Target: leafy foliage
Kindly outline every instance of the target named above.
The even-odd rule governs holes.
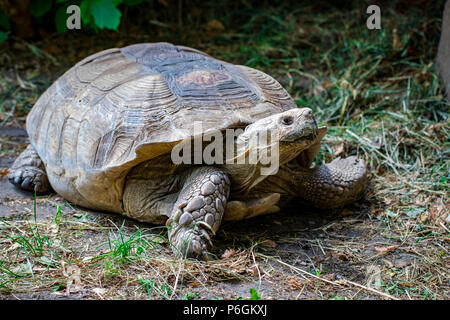
[[[42,24],[46,21],[53,20],[57,32],[62,33],[67,32],[67,19],[74,13],[67,10],[69,6],[74,5],[80,7],[80,16],[83,29],[84,28],[96,31],[106,28],[117,31],[121,22],[122,12],[126,6],[134,6],[153,1],[154,0],[32,0],[28,10],[38,24]],[[10,30],[10,23],[5,13],[0,10],[0,42],[5,41],[8,37],[6,32]]]
[[[6,31],[10,30],[10,23],[7,17],[3,11],[1,9],[0,12],[0,42],[1,42],[5,41],[8,37],[6,33],[4,31]],[[3,32],[2,29],[4,30]]]

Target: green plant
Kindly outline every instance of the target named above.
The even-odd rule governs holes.
[[[200,297],[200,294],[198,293],[194,293],[196,294],[189,292],[187,292],[184,297],[184,300],[193,300]]]
[[[169,299],[169,297],[172,293],[172,291],[170,287],[166,284],[162,284],[158,286],[158,285],[155,280],[149,280],[141,279],[140,282],[141,284],[145,289],[147,293],[149,299],[151,299],[151,292],[154,292],[162,297],[166,299]]]
[[[150,2],[153,0],[54,0],[54,4],[52,4],[52,0],[45,0],[43,1],[33,0],[30,6],[30,11],[33,16],[37,18],[41,17],[47,13],[54,16],[55,25],[57,32],[64,32],[68,29],[66,23],[69,16],[67,12],[67,8],[72,5],[76,5],[80,8],[81,20],[83,27],[97,31],[104,28],[118,31],[116,30],[119,26],[124,6],[133,6],[141,4],[145,2]]]
[[[0,11],[0,42],[7,40],[8,36],[6,32],[10,30],[10,23],[8,18],[5,13],[1,10]]]
[[[49,239],[47,235],[42,236],[39,230],[37,222],[36,209],[36,192],[34,198],[33,208],[34,214],[33,213],[34,223],[27,222],[29,229],[31,233],[30,235],[22,236],[17,236],[11,237],[11,240],[21,245],[25,251],[26,255],[29,253],[36,257],[40,257],[43,256],[45,249],[45,245],[47,245],[48,249],[51,250],[51,244]]]
[[[258,294],[258,293],[255,289],[251,288],[250,289],[250,295],[251,295],[249,300],[259,300],[261,299]]]
[[[56,30],[61,33],[67,31],[67,19],[75,13],[67,13],[67,8],[72,5],[76,5],[80,10],[80,18],[83,28],[91,29],[95,31],[106,28],[117,31],[121,21],[122,12],[126,6],[132,6],[139,5],[146,2],[150,2],[154,0],[32,0],[30,4],[29,11],[39,25],[51,18],[54,20]],[[0,27],[8,30],[10,29],[5,27],[8,20],[4,14],[0,15]],[[0,33],[0,42],[2,38],[2,33]]]

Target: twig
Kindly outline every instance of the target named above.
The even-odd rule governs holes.
[[[310,273],[301,269],[288,264],[278,259],[271,257],[263,255],[264,254],[256,253],[259,255],[269,259],[272,259],[281,264],[290,268],[295,271],[305,274],[316,279],[335,286],[352,285],[358,287],[389,299],[396,300],[400,300],[400,299],[372,288],[365,286],[362,285],[349,280],[343,279],[336,281],[331,281],[320,277]]]

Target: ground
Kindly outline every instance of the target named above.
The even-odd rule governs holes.
[[[295,7],[282,6],[254,9],[241,4],[223,14],[207,5],[189,13],[184,20],[170,16],[169,7],[143,20],[153,22],[146,30],[140,22],[122,21],[120,32],[50,34],[30,43],[16,37],[0,45],[0,296],[4,299],[383,299],[449,299],[449,203],[448,198],[449,160],[449,104],[443,95],[443,88],[434,67],[444,1],[429,2],[413,1],[412,5],[399,1],[382,6],[382,30],[368,30],[365,25],[365,7],[357,3],[340,7],[301,4]],[[9,184],[6,178],[9,166],[28,143],[24,118],[41,93],[69,67],[89,54],[108,48],[146,41],[168,41],[201,49],[218,58],[260,69],[275,77],[289,92],[299,105],[312,108],[320,124],[326,124],[329,130],[316,163],[356,154],[367,161],[370,174],[369,189],[362,200],[344,209],[320,210],[295,202],[278,214],[254,218],[244,221],[224,223],[214,239],[216,260],[205,262],[174,259],[164,227],[144,224],[117,215],[90,211],[69,203],[56,194],[36,195],[20,191]]]

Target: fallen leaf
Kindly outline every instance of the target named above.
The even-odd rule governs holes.
[[[97,294],[100,298],[103,298],[103,296],[106,292],[107,290],[103,288],[96,288],[92,289],[93,292]]]
[[[398,245],[391,245],[393,246],[385,247],[375,247],[376,252],[381,253],[387,253],[392,251],[398,248],[400,246]]]
[[[341,254],[338,256],[339,260],[343,261],[347,261],[348,259],[347,255],[343,254]]]
[[[223,259],[231,257],[236,253],[234,249],[226,249],[224,253],[222,254],[221,258]]]
[[[271,240],[265,239],[267,240],[263,240],[261,243],[262,245],[273,248],[277,247],[277,243]]]
[[[260,276],[259,275],[259,271],[257,265],[254,265],[252,268],[252,273],[254,277]]]
[[[217,19],[213,19],[209,21],[206,26],[206,29],[208,33],[215,33],[224,31],[225,29],[224,25],[218,20]]]
[[[323,279],[331,281],[334,281],[335,277],[335,274],[333,273],[329,274],[327,274],[322,276]]]
[[[370,265],[367,267],[366,276],[366,286],[370,288],[374,288],[378,289],[382,287],[381,271],[379,267],[375,265]]]
[[[69,265],[68,267],[67,265],[66,273],[68,276],[67,280],[66,287],[67,294],[76,292],[80,291],[82,287],[81,282],[81,277],[80,279],[81,272],[79,267],[75,265]]]
[[[395,267],[398,268],[403,268],[411,264],[411,262],[407,260],[401,259],[396,259],[394,262]]]
[[[393,36],[392,34],[393,39],[393,43],[392,45],[394,50],[397,51],[402,49],[403,45],[397,33],[397,29],[394,28],[393,31]]]
[[[421,223],[425,223],[428,219],[428,214],[425,212],[424,212],[420,214],[419,219],[419,220]]]
[[[353,212],[351,210],[347,209],[343,209],[341,212],[341,215],[344,216],[348,216],[352,214]]]
[[[337,156],[341,154],[344,150],[344,142],[341,142],[336,145],[335,150],[333,154],[335,156]]]
[[[435,224],[439,224],[442,220],[445,221],[447,217],[448,213],[448,209],[442,204],[431,204],[428,210],[430,217],[431,221],[435,223]]]
[[[296,289],[300,289],[301,287],[300,283],[296,280],[298,279],[294,277],[291,277],[287,279],[288,284],[290,285]]]
[[[7,168],[0,171],[0,177],[2,177],[8,174],[10,170],[11,169]]]

